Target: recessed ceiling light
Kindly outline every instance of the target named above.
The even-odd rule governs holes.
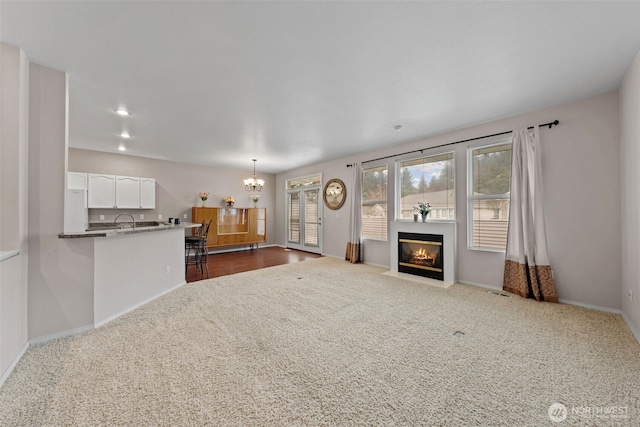
[[[394,126],[393,125],[393,129],[396,131],[398,131],[402,129],[403,127],[403,125],[399,124],[398,124]]]
[[[119,151],[126,151],[126,147],[124,145],[120,145],[118,148]]]
[[[118,108],[113,111],[117,112],[115,113],[121,116],[129,116],[132,114],[125,109],[123,108]]]
[[[128,132],[124,131],[118,135],[123,138],[131,138],[131,136]]]

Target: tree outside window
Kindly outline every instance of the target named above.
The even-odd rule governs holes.
[[[503,141],[495,144],[469,148],[470,183],[469,202],[468,247],[477,249],[504,250],[506,246],[506,241],[509,215],[511,160],[511,143]]]
[[[437,155],[424,157],[398,162],[399,175],[398,179],[400,194],[398,212],[398,219],[413,219],[414,207],[420,202],[429,203],[432,208],[431,219],[455,219],[455,184],[454,153],[446,153]]]
[[[387,165],[367,168],[363,168],[362,179],[362,235],[363,239],[387,240]]]

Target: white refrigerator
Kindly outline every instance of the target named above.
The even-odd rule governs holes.
[[[79,189],[68,189],[66,193],[65,208],[65,215],[64,232],[83,232],[87,230],[89,221],[88,219],[87,196],[87,190]]]

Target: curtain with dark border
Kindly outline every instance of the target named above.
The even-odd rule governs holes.
[[[503,290],[528,298],[534,298],[538,301],[558,302],[547,251],[546,232],[543,209],[543,202],[539,127],[535,126],[532,131],[521,129],[513,132],[512,159],[509,220],[503,285]]]
[[[345,259],[353,263],[358,263],[363,261],[361,238],[362,221],[361,212],[361,193],[362,171],[360,162],[352,165],[352,175],[351,190],[347,194],[351,194],[350,202],[349,242],[347,243]]]

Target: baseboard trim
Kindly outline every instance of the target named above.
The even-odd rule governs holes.
[[[621,315],[625,323],[636,340],[640,345],[640,333],[635,327],[629,318],[622,310],[590,304],[559,298],[559,303],[577,306]],[[463,281],[459,280],[458,283],[466,284],[479,287],[502,291],[502,287],[486,285],[467,281]]]
[[[601,311],[608,312],[616,314],[621,314],[621,311],[618,309],[611,308],[595,305],[569,300],[561,298],[559,298],[559,302],[561,303],[593,309]]]
[[[90,325],[63,331],[29,340],[12,361],[0,378],[0,388],[2,386],[26,351],[29,346],[35,346],[44,344],[55,339],[69,337],[87,331],[95,329],[125,314],[162,296],[186,284],[186,282],[183,282],[146,300],[100,322]]]
[[[257,250],[253,246],[247,245],[246,246],[236,247],[231,248],[227,249],[223,249],[215,250],[216,251],[209,250],[208,253],[210,255],[224,253],[228,253],[242,251],[253,250]],[[280,245],[274,244],[262,244],[264,245],[259,245],[257,249],[277,246],[281,246]]]
[[[465,284],[469,285],[493,290],[501,291],[503,290],[501,286],[497,286],[484,284],[463,280],[457,280],[456,283]]]
[[[44,336],[32,339],[29,341],[30,345],[40,345],[55,339],[62,338],[74,335],[97,328],[121,316],[170,292],[186,284],[186,281],[158,294],[139,303],[100,322],[97,322],[93,324],[67,330]]]
[[[171,288],[153,296],[139,303],[98,322],[95,322],[95,328],[101,327],[107,323],[116,319],[127,313],[128,313],[156,299],[168,293],[173,291],[186,284],[186,281],[185,281]]]
[[[0,377],[0,389],[5,381],[11,374],[19,361],[23,356],[26,351],[30,345],[28,340],[24,345],[20,351],[14,358]]]
[[[43,344],[52,340],[60,338],[63,338],[81,333],[90,330],[94,329],[96,327],[93,325],[87,325],[80,327],[76,328],[59,332],[52,334],[36,338],[29,341],[30,345],[34,346]]]
[[[375,263],[363,262],[363,264],[376,267],[384,268],[386,269],[390,269],[389,265],[384,265]]]
[[[322,256],[335,259],[340,260],[347,262],[349,262],[350,261],[346,260],[344,256],[335,256],[337,255],[323,253]],[[390,269],[388,265],[377,264],[373,263],[369,263],[365,261],[362,261],[361,264],[366,265],[388,269]]]
[[[562,303],[588,308],[620,315],[636,340],[640,345],[640,334],[629,317],[620,309],[616,309],[600,306],[589,304],[582,303],[574,301],[562,299],[559,299],[559,302]]]
[[[627,325],[631,332],[634,336],[639,344],[640,344],[640,334],[633,324],[630,318],[624,312],[620,310],[620,314]]]

